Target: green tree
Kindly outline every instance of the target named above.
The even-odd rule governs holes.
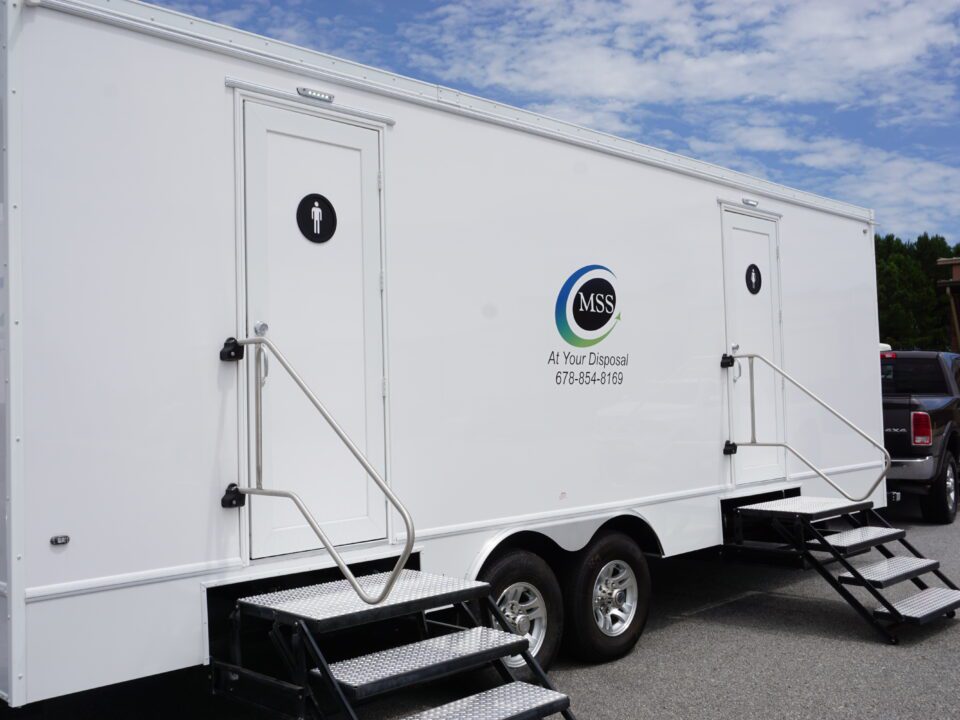
[[[898,348],[912,348],[938,350],[948,348],[950,343],[950,316],[949,305],[944,291],[936,286],[936,280],[948,277],[948,271],[936,265],[937,258],[958,256],[960,244],[952,249],[942,236],[924,233],[911,243],[905,242],[893,235],[875,236],[875,243],[880,333],[881,341]]]

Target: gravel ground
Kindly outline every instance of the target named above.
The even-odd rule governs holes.
[[[740,720],[753,717],[858,719],[957,717],[960,713],[960,620],[939,621],[923,627],[903,629],[898,647],[884,644],[814,571],[720,560],[715,553],[704,553],[653,563],[654,602],[647,628],[634,652],[617,662],[591,667],[561,658],[550,673],[555,685],[572,697],[573,709],[581,720],[688,719],[703,718]],[[269,717],[208,696],[201,673],[179,673],[59,700],[41,707],[0,715],[25,720],[192,718],[263,720]],[[483,689],[491,683],[491,673],[479,672],[452,683],[440,683],[390,697],[361,709],[362,720],[387,720]],[[908,538],[926,555],[940,559],[947,576],[960,580],[960,521],[951,526],[926,526],[909,506],[888,514],[892,523],[909,530]],[[893,591],[895,597],[911,591],[908,582]]]

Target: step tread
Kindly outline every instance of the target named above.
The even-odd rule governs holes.
[[[886,543],[895,541],[905,536],[905,531],[901,529],[878,526],[864,526],[825,536],[827,543],[842,553],[849,553]],[[815,550],[824,550],[818,541],[807,542],[808,549]]]
[[[528,641],[521,636],[486,627],[476,627],[331,664],[330,669],[333,675],[353,697],[363,698],[410,684],[456,672],[521,652],[528,647]]]
[[[811,520],[815,520],[872,508],[872,501],[852,502],[848,500],[800,495],[741,506],[737,509],[742,515],[757,517],[780,517],[791,518],[800,517]]]
[[[892,604],[901,615],[905,621],[915,623],[924,623],[941,616],[948,611],[960,608],[960,590],[955,590],[939,587],[925,589],[918,593]],[[887,608],[880,607],[874,611],[875,618],[893,620]]]
[[[389,597],[378,605],[370,605],[362,601],[346,579],[241,598],[237,601],[239,606],[247,612],[284,621],[304,619],[316,624],[319,629],[345,627],[351,624],[389,618],[422,609],[431,609],[455,602],[481,597],[489,594],[489,585],[485,583],[403,569]],[[365,592],[373,594],[380,592],[390,574],[386,572],[359,577],[358,582]]]
[[[856,569],[870,585],[880,588],[885,587],[939,568],[939,561],[925,558],[920,558],[913,556],[896,556],[891,558],[887,558]],[[851,572],[844,572],[839,577],[840,582],[847,584],[860,584],[859,580],[854,577]]]
[[[405,720],[531,720],[535,718],[542,718],[566,709],[570,705],[567,696],[555,691],[522,682],[513,682],[405,718]]]

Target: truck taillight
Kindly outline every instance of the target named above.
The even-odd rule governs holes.
[[[925,412],[911,412],[911,426],[912,444],[915,446],[928,446],[932,445],[932,426],[929,414]]]
[[[897,355],[896,352],[885,351],[880,353],[881,359],[896,359]]]

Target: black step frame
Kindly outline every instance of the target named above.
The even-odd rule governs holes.
[[[824,533],[814,525],[817,519],[796,514],[789,518],[776,515],[768,516],[770,524],[781,537],[792,546],[808,565],[818,572],[851,607],[860,615],[869,626],[887,642],[894,645],[899,642],[895,632],[904,622],[904,618],[878,588],[869,583],[847,558],[857,553],[843,553],[828,542]],[[827,569],[826,565],[836,562],[853,577],[850,586],[858,586],[869,592],[894,619],[883,623],[845,585]],[[895,530],[872,506],[839,515],[854,529],[874,524]],[[873,546],[882,556],[889,559],[896,555],[885,545],[890,542],[898,542],[917,558],[928,559],[902,536]],[[948,588],[956,590],[957,586],[937,567],[926,572],[935,574]],[[929,587],[919,576],[908,579],[921,590]],[[822,560],[816,556],[815,552],[825,553],[830,556],[828,560]],[[953,617],[953,613],[947,612],[944,616]]]
[[[238,602],[231,618],[233,625],[230,662],[215,660],[211,662],[214,693],[271,709],[285,717],[307,720],[327,720],[337,717],[359,720],[356,707],[369,697],[354,698],[334,676],[318,639],[333,629],[343,629],[343,624],[318,623],[284,613],[269,614],[253,605]],[[481,626],[481,621],[470,607],[470,600],[478,602],[487,627],[496,627],[510,633],[514,632],[491,596],[470,592],[470,596],[434,603],[431,598],[431,608],[409,607],[398,613],[396,607],[385,615],[392,619],[411,618],[415,620],[422,639],[432,636],[431,628],[445,634]],[[241,623],[244,615],[271,622],[268,636],[289,677],[283,679],[244,667],[241,643]],[[501,656],[464,664],[458,659],[405,675],[404,682],[374,694],[379,695],[482,667],[493,667],[504,684],[517,681]],[[557,691],[528,648],[518,647],[519,654],[538,684],[547,689]],[[425,610],[451,604],[461,617],[467,619],[464,625],[447,623],[427,618]],[[279,698],[280,702],[265,706],[262,693],[265,688],[267,695]],[[577,720],[569,706],[559,711],[565,720]],[[356,626],[366,624],[369,620],[357,618]],[[244,690],[249,685],[257,689],[256,693]],[[384,614],[374,612],[378,620],[385,619]],[[289,714],[294,705],[297,714]]]

